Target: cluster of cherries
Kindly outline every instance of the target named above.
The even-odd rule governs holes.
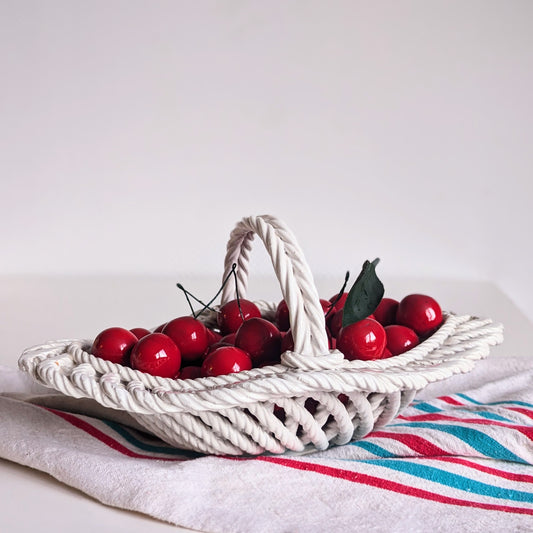
[[[181,316],[161,325],[152,332],[143,328],[126,329],[119,327],[111,327],[101,332],[94,340],[90,352],[97,357],[157,376],[184,379],[222,375],[279,363],[281,354],[294,348],[287,304],[283,299],[277,307],[275,318],[271,321],[263,317],[259,308],[251,301],[242,298],[231,301],[221,306],[217,312],[217,328],[209,328],[195,316]],[[439,304],[428,295],[412,294],[399,301],[383,297],[374,312],[368,317],[343,327],[343,309],[348,293],[334,295],[330,300],[320,300],[326,319],[326,328],[330,349],[336,348],[342,352],[347,360],[376,360],[398,355],[412,348],[429,336],[441,325],[443,318]]]

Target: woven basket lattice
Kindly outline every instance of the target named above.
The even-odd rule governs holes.
[[[476,361],[488,355],[490,347],[502,342],[502,327],[488,319],[446,313],[443,325],[428,339],[402,355],[370,362],[345,360],[341,352],[329,349],[323,312],[310,270],[292,233],[282,222],[271,216],[244,217],[231,233],[227,248],[223,279],[230,273],[233,263],[237,264],[236,287],[226,283],[222,294],[221,305],[234,298],[236,288],[242,297],[246,297],[249,259],[253,238],[257,235],[264,244],[271,259],[284,298],[287,302],[294,341],[294,351],[283,353],[280,364],[222,376],[182,380],[156,377],[94,357],[88,351],[92,341],[80,340],[56,341],[27,349],[20,358],[18,365],[40,383],[77,398],[92,398],[106,407],[127,411],[148,431],[174,446],[209,454],[250,455],[321,450],[365,437],[369,432],[390,422],[428,384],[472,369]],[[256,302],[265,318],[272,318],[277,304],[260,301]],[[216,310],[203,313],[201,319],[207,324],[216,323]]]

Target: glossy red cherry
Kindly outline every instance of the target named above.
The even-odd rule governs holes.
[[[282,335],[281,346],[281,353],[283,353],[287,351],[293,351],[294,349],[294,342],[292,334],[292,332],[290,329]]]
[[[170,337],[179,349],[183,362],[192,362],[200,360],[208,347],[208,336],[207,329],[203,323],[191,316],[183,316],[169,321],[163,329],[162,333]]]
[[[133,347],[138,340],[134,333],[124,328],[116,327],[112,327],[104,330],[98,334],[94,341],[90,350],[91,354],[114,363],[127,365],[129,361],[129,355]]]
[[[181,355],[179,349],[171,338],[161,333],[153,333],[140,339],[131,351],[131,365],[134,369],[151,374],[155,376],[174,378],[178,374],[181,363]]]
[[[204,356],[204,360],[211,353],[220,347],[225,346],[230,346],[228,347],[234,346],[233,344],[220,341],[209,346]]]
[[[343,313],[343,307],[337,311],[334,312],[328,316],[327,323],[327,327],[333,339],[337,339],[341,329],[342,329]],[[365,318],[375,319],[374,315],[372,314]]]
[[[154,330],[154,333],[161,333],[164,328],[165,327],[167,323],[164,323],[160,325]]]
[[[145,336],[151,333],[150,330],[146,329],[147,328],[137,327],[139,328],[134,328],[130,330],[137,338],[138,339],[140,339]]]
[[[283,332],[287,331],[290,327],[289,312],[287,304],[285,300],[281,300],[278,305],[276,309],[274,321],[280,331]]]
[[[396,323],[406,326],[414,330],[418,335],[423,336],[429,335],[441,325],[443,320],[442,310],[436,300],[429,296],[418,294],[411,294],[402,299],[399,304],[396,315]]]
[[[373,313],[375,318],[378,322],[384,326],[387,326],[395,323],[396,319],[396,315],[398,307],[399,302],[397,300],[389,298],[382,298],[382,299]]]
[[[194,379],[200,377],[201,377],[201,367],[197,366],[186,366],[181,368],[179,372],[178,378],[181,379]]]
[[[385,359],[393,356],[389,349],[388,349],[386,345],[383,351],[382,355],[380,359]]]
[[[386,345],[386,336],[384,328],[375,319],[367,318],[344,327],[340,331],[337,340],[337,349],[343,353],[346,359],[351,360],[359,359],[362,360],[372,360],[381,358],[384,349]]]
[[[202,365],[201,371],[201,375],[205,377],[210,376],[216,376],[239,372],[245,370],[250,370],[252,367],[252,362],[248,354],[244,351],[236,347],[230,346],[226,346],[217,349],[207,356]]]
[[[330,331],[331,335],[335,338],[337,338],[340,331],[342,327],[343,314],[343,310],[342,308],[337,311],[333,311],[329,316],[327,320],[327,325]]]
[[[393,356],[398,355],[407,351],[415,346],[419,343],[419,339],[416,333],[411,329],[405,326],[394,324],[385,327],[385,330],[387,338],[387,342],[386,346]]]
[[[325,314],[330,310],[331,306],[331,302],[327,300],[323,299],[320,299],[319,301]]]
[[[220,342],[226,343],[230,345],[235,345],[235,343],[236,333],[231,333],[221,337]]]
[[[223,335],[230,333],[236,332],[244,321],[254,317],[261,317],[261,313],[258,307],[251,301],[242,298],[237,301],[236,299],[228,302],[220,307],[217,317],[218,324]]]
[[[222,337],[223,336],[219,333],[209,328],[207,328],[208,346],[210,346],[220,341]]]
[[[347,298],[348,294],[347,292],[343,292],[338,301],[335,303],[334,310],[337,311],[343,308]],[[338,298],[338,294],[334,294],[329,300],[330,303],[333,303]]]
[[[253,317],[247,320],[239,328],[235,337],[235,346],[243,350],[248,353],[255,367],[266,364],[279,362],[281,353],[281,336],[280,332],[274,324],[262,318]]]

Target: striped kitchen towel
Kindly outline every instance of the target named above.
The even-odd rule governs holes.
[[[174,449],[138,429],[126,415],[101,408],[88,401],[73,401],[29,382],[24,374],[0,367],[0,457],[39,469],[107,504],[144,513],[181,526],[208,532],[280,532],[395,531],[472,532],[533,531],[533,358],[492,358],[479,362],[474,371],[427,387],[399,417],[356,443],[306,455],[263,456],[251,458],[210,457]]]

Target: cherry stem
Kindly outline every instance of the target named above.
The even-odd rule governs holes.
[[[331,311],[335,308],[336,303],[339,301],[343,294],[347,284],[350,276],[349,271],[346,271],[344,282],[340,290],[335,298],[328,308],[327,313],[326,311],[325,318],[326,318],[330,315]]]
[[[237,278],[235,269],[236,265],[235,262],[232,267],[232,272],[234,277],[235,289],[237,303],[239,311],[241,318],[244,323],[244,315],[240,304],[240,300],[238,288]]]
[[[201,314],[207,309],[212,311],[216,311],[210,307],[210,306],[216,299],[222,291],[225,286],[227,283],[231,276],[235,274],[236,265],[237,264],[233,262],[232,267],[230,272],[223,281],[223,282],[220,288],[212,299],[206,304],[203,303],[198,300],[204,307],[200,310],[196,316],[202,315]]]
[[[195,318],[196,318],[194,309],[190,300],[188,293],[184,287],[179,283],[177,283],[177,287],[181,290],[182,290],[184,294],[190,308],[191,312]]]
[[[181,283],[176,283],[177,287],[184,292],[186,298],[192,313],[193,317],[196,318],[207,308],[211,310],[211,311],[215,311],[213,309],[209,307],[209,304],[206,304],[191,293],[185,289]],[[191,297],[196,301],[202,305],[203,307],[202,311],[199,313],[195,313],[195,312],[189,297]]]

